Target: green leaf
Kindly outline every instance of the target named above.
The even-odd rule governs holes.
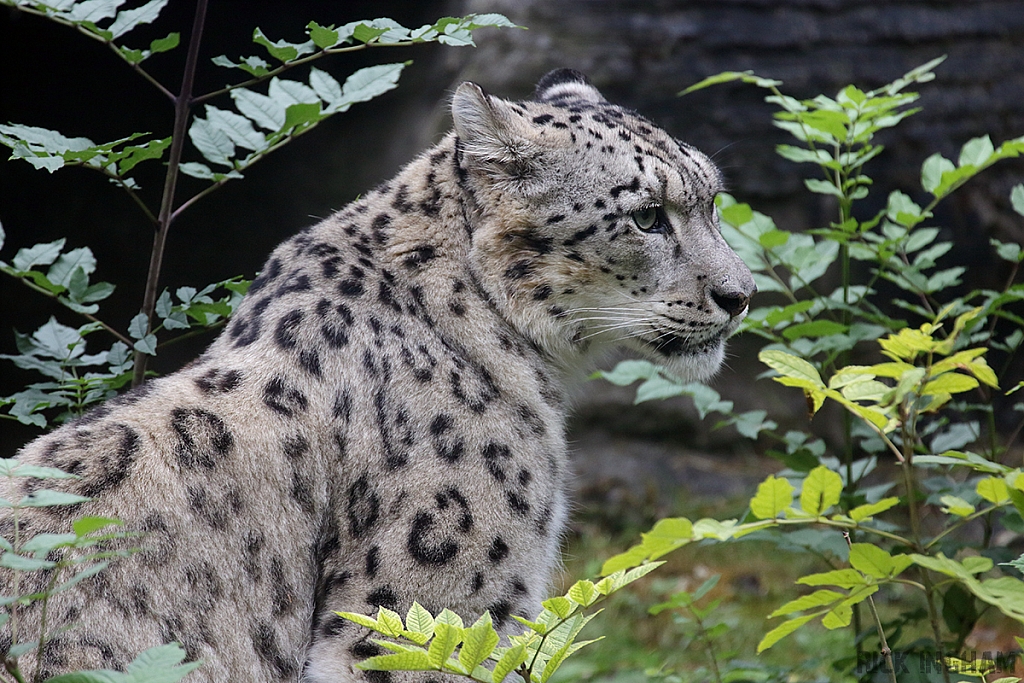
[[[339,32],[330,28],[321,26],[315,22],[311,21],[307,26],[308,32],[312,41],[318,48],[325,49],[333,47],[338,43],[340,38]]]
[[[13,260],[12,265],[16,271],[27,271],[37,265],[49,265],[58,259],[64,247],[66,240],[62,238],[51,243],[37,244],[32,247],[19,249]]]
[[[517,644],[505,651],[494,667],[493,672],[493,683],[501,683],[511,672],[515,670],[525,662],[528,654],[526,648],[523,644]]]
[[[244,88],[239,88],[231,91],[231,95],[237,109],[263,129],[277,131],[283,128],[285,124],[285,105],[270,97]]]
[[[432,635],[434,630],[434,620],[430,612],[423,607],[418,602],[414,602],[407,614],[406,619],[405,628],[410,631],[428,636]]]
[[[812,470],[804,480],[800,498],[801,509],[808,514],[816,517],[821,515],[830,508],[838,503],[842,490],[842,481],[839,475],[824,466],[819,466]]]
[[[542,606],[546,609],[552,612],[562,619],[567,618],[577,607],[573,602],[566,598],[561,596],[556,596],[542,602]]]
[[[751,512],[759,519],[777,518],[781,512],[792,504],[794,487],[785,478],[777,478],[772,474],[759,485],[755,496],[750,502]]]
[[[90,498],[73,494],[46,489],[38,489],[17,504],[21,507],[46,507],[68,505],[73,505],[91,500]]]
[[[290,104],[286,109],[286,114],[283,129],[288,130],[296,128],[305,127],[322,119],[320,104],[304,103]]]
[[[841,198],[845,197],[842,190],[830,182],[816,179],[804,179],[805,186],[812,192],[815,193],[835,196]]]
[[[255,28],[253,35],[253,41],[267,49],[271,56],[283,63],[288,63],[300,57],[313,52],[315,47],[314,41],[310,41],[300,44],[289,43],[283,40],[275,41],[270,41],[265,35],[260,28]]]
[[[782,333],[785,338],[791,341],[800,338],[812,338],[828,336],[845,333],[849,328],[845,325],[836,322],[825,320],[817,320],[809,322],[793,325],[784,329]]]
[[[799,617],[787,621],[773,629],[764,636],[756,648],[758,654],[771,647],[785,637],[789,635],[805,624],[812,620],[816,615],[812,614]]]
[[[993,144],[989,136],[985,135],[971,140],[964,144],[961,150],[958,162],[958,166],[962,167],[971,166],[981,167],[987,163],[995,151]]]
[[[164,38],[151,41],[149,50],[153,53],[160,53],[169,51],[177,47],[180,41],[180,34],[176,32],[173,32]]]
[[[921,394],[925,396],[948,393],[953,394],[969,391],[979,386],[979,382],[974,378],[970,376],[953,372],[948,372],[926,383],[921,390]]]
[[[429,660],[433,668],[439,669],[448,659],[462,640],[464,631],[460,624],[462,619],[445,609],[435,620],[434,637],[430,644],[428,651]],[[453,617],[459,620],[454,622]]]
[[[845,598],[844,594],[835,591],[822,589],[801,597],[786,603],[775,610],[769,616],[769,618],[786,615],[832,604]]]
[[[0,566],[17,571],[37,571],[43,569],[47,569],[56,566],[56,562],[22,556],[9,552],[5,552],[0,558]]]
[[[976,488],[978,495],[989,502],[997,505],[1010,501],[1010,496],[1006,483],[1002,478],[988,477],[978,482]]]
[[[1012,189],[1010,197],[1013,210],[1024,217],[1024,184],[1018,184]]]
[[[911,560],[904,555],[892,556],[886,551],[876,545],[865,543],[852,543],[849,560],[852,567],[869,576],[880,579],[894,576],[910,565]]]
[[[776,350],[762,350],[758,356],[760,361],[785,377],[803,380],[812,385],[824,389],[825,385],[816,369],[808,362],[791,354]]]
[[[342,618],[355,623],[359,625],[377,631],[377,620],[375,619],[361,614],[348,612],[335,612],[336,615]]]
[[[601,595],[596,589],[594,583],[588,580],[579,580],[572,586],[566,594],[567,597],[584,607],[588,607],[594,603]]]
[[[65,547],[75,542],[78,537],[73,533],[62,534],[42,533],[38,533],[22,545],[20,552],[25,553],[42,554],[44,555],[50,551],[59,547]]]
[[[847,568],[812,574],[799,578],[795,583],[812,586],[829,585],[849,589],[859,586],[866,585],[867,580],[857,569]]]
[[[346,80],[342,89],[343,100],[346,107],[354,103],[367,101],[395,88],[402,71],[409,62],[377,65],[363,68],[350,75]]]
[[[371,657],[356,665],[359,670],[399,671],[415,671],[438,670],[426,652],[415,650],[409,650],[398,653]]]
[[[923,189],[934,195],[942,180],[944,173],[955,171],[955,166],[950,160],[946,159],[939,153],[935,153],[926,159],[922,166],[921,175],[921,182]]]
[[[975,507],[961,498],[951,495],[944,495],[939,498],[944,507],[941,509],[946,513],[961,517],[969,516],[975,512]]]
[[[868,503],[864,505],[860,505],[849,511],[850,519],[856,522],[861,522],[889,509],[894,506],[899,504],[899,498],[894,497],[890,498],[885,498],[877,503]]]
[[[471,672],[482,662],[488,658],[499,642],[499,637],[493,627],[492,620],[489,612],[485,612],[473,625],[464,631],[464,641],[459,653],[459,661],[466,670]]]

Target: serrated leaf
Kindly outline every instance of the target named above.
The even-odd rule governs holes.
[[[313,41],[307,41],[301,44],[290,43],[284,40],[270,41],[265,35],[260,28],[255,28],[252,41],[262,46],[276,59],[284,63],[288,63],[302,56],[314,52],[315,45]]]
[[[235,146],[226,133],[215,126],[208,120],[196,117],[189,129],[189,136],[196,148],[209,162],[229,167],[233,166],[231,160],[235,153]]]
[[[389,637],[397,637],[401,635],[404,630],[402,620],[399,614],[391,610],[384,607],[379,607],[377,618],[377,631]]]
[[[574,610],[576,606],[573,602],[566,598],[561,596],[556,596],[542,602],[542,606],[546,609],[552,612],[562,619],[567,618]]]
[[[407,630],[426,635],[432,635],[434,628],[434,618],[429,612],[417,602],[414,602],[407,613],[405,627]]]
[[[459,662],[468,671],[472,671],[482,662],[490,656],[500,639],[493,627],[492,620],[489,612],[485,612],[471,627],[464,630],[464,641],[458,656]]]
[[[588,607],[594,603],[601,595],[596,589],[594,583],[588,580],[580,580],[573,585],[566,594],[567,597],[584,607]]]
[[[87,247],[81,247],[60,255],[47,272],[47,277],[51,282],[67,288],[74,272],[78,269],[86,275],[93,273],[96,267],[96,260],[91,250]]]
[[[348,104],[367,101],[397,87],[397,82],[406,63],[391,63],[362,68],[350,75],[346,80],[342,88],[343,100]]]
[[[852,567],[865,574],[877,578],[885,578],[891,576],[896,567],[893,557],[886,551],[876,545],[865,543],[855,543],[851,545],[849,561]]]
[[[249,119],[233,112],[206,105],[205,109],[208,121],[215,128],[224,133],[234,145],[253,151],[261,150],[267,147],[267,142],[263,134],[256,130]],[[233,148],[228,156],[234,154]]]
[[[525,662],[528,654],[526,648],[523,644],[518,644],[511,647],[500,657],[493,670],[492,677],[493,683],[501,683],[511,672],[515,670]]]
[[[438,667],[434,665],[426,652],[409,650],[403,652],[371,657],[357,664],[356,668],[363,670],[392,671],[415,671],[438,670]]]
[[[440,669],[452,654],[463,638],[464,629],[460,627],[441,620],[443,613],[435,620],[434,637],[429,646],[428,651],[429,661],[433,668]]]

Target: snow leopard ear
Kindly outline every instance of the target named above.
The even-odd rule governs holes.
[[[517,178],[526,178],[535,167],[535,160],[540,152],[530,138],[530,129],[520,115],[513,111],[511,103],[489,95],[479,86],[470,82],[464,82],[457,89],[453,97],[452,110],[454,126],[464,152],[469,159],[490,171],[505,173]]]
[[[549,72],[540,79],[535,87],[534,100],[543,103],[551,103],[563,100],[582,100],[597,103],[606,102],[605,98],[590,82],[586,76],[580,72],[569,68],[561,68]]]

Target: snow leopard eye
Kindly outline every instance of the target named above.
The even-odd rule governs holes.
[[[661,215],[660,207],[654,206],[650,206],[632,213],[631,216],[637,228],[644,232],[655,233],[664,233],[664,222]]]

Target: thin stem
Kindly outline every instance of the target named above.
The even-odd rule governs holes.
[[[722,683],[722,677],[717,663],[717,659],[712,642],[708,636],[702,620],[697,612],[691,607],[690,612],[693,616],[696,622],[700,638],[704,643],[707,654],[710,660],[715,679],[718,683]]]
[[[870,611],[873,617],[881,646],[881,651],[885,659],[889,676],[890,683],[898,683],[896,676],[894,664],[892,657],[892,652],[888,644],[880,618],[872,596],[868,595],[867,600]],[[852,547],[852,542],[849,533],[844,531],[843,535],[849,547]]]
[[[156,79],[138,65],[128,61],[112,41],[97,33],[85,28],[79,23],[22,5],[13,5],[14,8],[26,13],[46,18],[59,24],[72,28],[83,35],[107,46],[123,61],[124,61],[137,73],[147,80],[171,101],[175,100],[174,95]]]
[[[308,63],[329,55],[346,53],[358,51],[373,47],[401,47],[413,45],[417,42],[409,40],[383,44],[379,43],[371,43],[338,48],[325,49],[302,58],[294,60],[275,68],[260,76],[254,77],[244,82],[228,86],[196,97],[191,100],[193,105],[200,104],[220,95],[228,93],[233,90],[246,87],[260,83],[280,74],[294,67]]]
[[[98,324],[106,331],[130,347],[135,343],[126,336],[91,314],[75,311],[90,321]],[[12,276],[27,287],[48,297],[55,299],[66,306],[67,302],[59,297],[59,295],[37,285],[33,282],[24,278]]]
[[[288,144],[296,138],[306,133],[319,125],[319,120],[302,129],[286,135],[281,141],[253,156],[234,170],[241,171],[246,170],[273,152]],[[232,178],[223,178],[207,187],[184,202],[171,213],[171,221],[175,220],[180,214],[204,197],[227,183]]]
[[[164,250],[169,229],[173,218],[172,213],[175,189],[180,165],[187,125],[192,103],[192,91],[198,60],[199,49],[207,8],[208,0],[198,0],[186,61],[180,94],[175,99],[175,117],[167,170],[152,252],[142,310],[148,320],[148,329],[152,326]],[[144,380],[148,355],[136,350],[134,361],[133,387],[140,385]]]
[[[15,661],[6,657],[4,659],[4,668],[13,678],[18,683],[26,683]]]
[[[968,523],[993,511],[1005,506],[1007,503],[993,505],[977,511],[967,516],[960,519],[954,524],[947,528],[926,544],[923,549],[928,550],[948,535],[958,530]]]

